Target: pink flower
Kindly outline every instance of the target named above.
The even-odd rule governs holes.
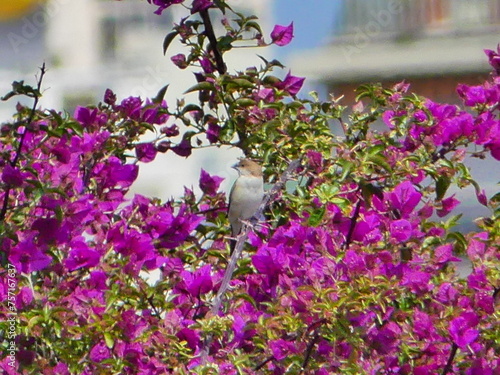
[[[271,33],[272,44],[273,43],[279,46],[284,46],[290,43],[293,37],[293,21],[290,25],[286,26],[278,25],[276,25]]]
[[[101,362],[106,359],[110,358],[110,351],[109,349],[104,342],[103,343],[102,341],[97,344],[90,350],[90,354],[89,356],[92,361],[97,362]]]
[[[3,168],[2,174],[1,177],[3,182],[9,185],[14,187],[18,187],[22,185],[24,181],[23,175],[20,170],[16,167],[12,167],[10,164],[6,164]]]
[[[211,196],[217,195],[216,194],[221,182],[225,179],[224,178],[216,176],[210,176],[205,170],[201,169],[201,172],[199,185],[204,194]]]
[[[291,95],[296,95],[300,90],[303,85],[305,78],[293,76],[292,76],[289,71],[288,73],[283,81],[276,84],[276,87],[281,90],[288,92]]]
[[[138,160],[145,163],[148,163],[154,160],[156,156],[157,152],[157,151],[153,143],[141,143],[136,146],[136,155]]]
[[[467,346],[473,343],[477,339],[479,335],[479,331],[475,328],[479,322],[478,316],[472,312],[464,312],[459,316],[451,321],[449,327],[449,331],[450,335],[457,346],[462,349],[467,350]]]
[[[441,208],[436,211],[438,216],[441,217],[445,216],[448,214],[455,208],[460,204],[460,201],[455,198],[454,199],[454,195],[450,197],[442,200],[441,203]]]

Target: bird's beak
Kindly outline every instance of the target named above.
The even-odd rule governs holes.
[[[240,163],[237,163],[235,164],[230,168],[236,169],[234,170],[238,170],[238,164]]]

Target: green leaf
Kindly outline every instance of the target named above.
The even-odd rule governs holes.
[[[255,87],[254,83],[242,78],[237,78],[233,79],[229,82],[236,84],[238,87],[245,88],[253,89]]]
[[[209,82],[200,82],[190,88],[186,91],[183,93],[185,94],[197,91],[206,90],[216,91],[214,86],[213,83]]]
[[[250,21],[245,24],[245,26],[246,28],[251,29],[253,28],[261,34],[262,34],[262,30],[260,26],[257,22],[253,21]]]
[[[201,107],[195,104],[188,104],[183,108],[181,113],[184,115],[185,114],[188,112],[195,111],[202,111]]]
[[[341,160],[340,159],[339,164],[342,169],[342,173],[340,177],[339,181],[344,181],[346,178],[351,172],[355,167],[354,163],[345,160]]]
[[[239,98],[233,102],[232,106],[241,107],[246,107],[255,105],[256,103],[253,99],[247,98]]]
[[[159,90],[157,94],[153,99],[153,103],[155,103],[160,104],[163,100],[167,90],[169,86],[169,84],[167,84]]]
[[[167,50],[169,46],[173,40],[178,34],[178,31],[173,31],[166,35],[165,39],[164,37],[163,46],[163,54],[165,55]]]
[[[442,175],[436,180],[436,199],[438,200],[442,200],[446,193],[446,192],[451,184],[451,181],[449,177]]]
[[[223,52],[228,51],[232,49],[232,43],[234,40],[234,38],[230,36],[225,36],[221,38],[220,38],[217,43],[217,46],[221,52]]]
[[[325,206],[321,206],[310,213],[310,215],[308,219],[308,224],[311,226],[316,227],[321,224],[323,218],[325,214],[326,210]]]
[[[390,172],[392,171],[392,167],[391,166],[387,161],[385,157],[378,154],[374,154],[376,155],[369,155],[367,159],[370,162],[380,167],[381,167],[387,171]]]
[[[67,127],[73,130],[78,136],[82,136],[84,132],[84,129],[82,125],[78,122],[74,121],[71,121],[67,123]]]

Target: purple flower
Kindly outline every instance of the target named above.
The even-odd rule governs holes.
[[[460,262],[460,259],[454,256],[453,255],[453,245],[451,244],[448,244],[437,247],[434,252],[435,261],[440,264],[444,264],[449,262],[451,261],[456,262]]]
[[[163,11],[172,5],[181,3],[185,0],[147,0],[148,2],[149,3],[158,6],[158,9],[153,13],[160,15],[161,15]]]
[[[191,14],[193,14],[209,8],[213,5],[213,2],[208,0],[193,0],[191,11]]]
[[[32,229],[38,231],[38,244],[42,243],[45,244],[54,242],[59,243],[63,242],[67,239],[68,235],[66,228],[62,226],[59,220],[55,218],[39,218],[34,221],[32,225]]]
[[[142,143],[137,145],[135,149],[136,153],[136,156],[139,161],[146,163],[148,163],[154,160],[156,156],[157,152],[157,151],[153,143]]]
[[[208,129],[207,127],[206,135],[208,140],[211,144],[215,143],[219,141],[220,132],[222,129],[220,126],[215,123],[211,121],[208,124]]]
[[[348,270],[355,274],[361,273],[365,271],[366,269],[366,265],[364,257],[358,254],[356,251],[352,250],[348,250],[345,254],[343,261],[343,263],[347,266]]]
[[[182,280],[180,284],[176,287],[187,292],[193,297],[199,297],[203,294],[205,294],[212,290],[213,286],[213,283],[211,275],[211,266],[207,264],[204,266],[193,272],[185,271],[181,272],[180,276]]]
[[[258,272],[271,276],[277,275],[282,273],[287,263],[287,259],[285,255],[281,246],[278,248],[266,246],[262,246],[252,258],[252,262]]]
[[[16,308],[19,310],[30,305],[34,298],[32,289],[29,287],[22,287],[16,297]]]
[[[128,340],[132,341],[138,338],[147,328],[147,323],[143,317],[137,315],[133,309],[125,310],[121,315],[121,319],[118,323],[118,325],[121,329],[124,335]]]
[[[459,294],[456,288],[450,283],[444,283],[440,285],[438,290],[436,294],[436,299],[440,302],[444,303],[445,304],[450,304],[455,302],[458,295]]]
[[[414,332],[422,339],[427,339],[431,335],[436,332],[435,328],[433,325],[431,318],[427,313],[419,311],[420,310],[415,310],[413,318],[414,323],[413,324]]]
[[[286,341],[282,339],[278,339],[270,342],[269,345],[275,359],[279,361],[283,360],[285,358],[289,355],[294,352],[294,346],[292,342]]]
[[[305,80],[305,78],[293,76],[292,76],[289,71],[284,80],[276,84],[276,87],[281,90],[288,92],[291,95],[296,95],[300,90]]]
[[[390,130],[394,129],[394,125],[393,121],[392,121],[395,116],[395,112],[391,110],[388,110],[383,113],[382,118],[383,122],[384,122]]]
[[[459,84],[457,87],[457,93],[461,96],[464,101],[464,104],[468,106],[474,106],[478,104],[485,104],[487,101],[487,97],[485,89],[483,86],[470,86],[463,84]]]
[[[96,251],[91,249],[82,241],[74,241],[72,244],[72,249],[68,257],[65,262],[65,265],[69,271],[73,271],[82,268],[88,268],[93,267],[99,264],[100,258],[100,254]]]
[[[117,98],[113,91],[108,88],[109,89],[106,89],[104,96],[104,102],[109,105],[114,106],[116,102]]]
[[[167,213],[158,217],[158,221],[154,221],[149,224],[156,228],[159,232],[159,237],[162,246],[168,249],[172,249],[178,246],[188,238],[191,233],[203,219],[203,217],[192,214],[186,212],[186,206],[181,206],[177,215],[175,218],[171,212]]]
[[[309,162],[309,166],[316,172],[314,173],[319,173],[322,171],[324,162],[323,157],[321,153],[313,150],[308,150],[307,153],[307,157]]]
[[[488,238],[488,234],[484,231],[473,236],[470,240],[467,249],[467,255],[471,261],[476,261],[482,259],[485,253],[486,247],[485,242]]]
[[[160,129],[160,132],[168,137],[174,137],[178,135],[179,135],[179,127],[175,124],[171,126],[166,126]]]
[[[187,157],[191,155],[192,149],[191,142],[187,139],[183,139],[177,146],[171,147],[171,150],[177,154],[178,155],[183,157]]]
[[[394,322],[390,322],[380,328],[375,330],[376,333],[373,338],[373,344],[372,344],[377,351],[382,354],[387,354],[397,346],[400,340],[399,336],[401,335],[402,331],[398,324]]]
[[[275,25],[274,29],[272,30],[271,35],[272,43],[273,43],[279,46],[284,46],[290,43],[293,37],[293,21],[290,25],[286,26],[279,25]]]
[[[210,176],[205,170],[201,169],[201,172],[199,185],[204,194],[211,196],[217,195],[216,194],[221,182],[225,179],[224,178],[216,176]]]
[[[138,97],[129,97],[124,99],[123,99],[118,108],[124,115],[132,119],[136,120],[140,120],[141,109],[142,105],[142,100]]]
[[[176,336],[182,341],[186,341],[188,345],[191,350],[195,351],[200,342],[200,336],[198,332],[189,328],[183,328],[178,332]]]
[[[188,64],[186,60],[186,56],[184,54],[180,53],[171,57],[171,61],[178,67],[181,69],[184,69],[188,67]]]
[[[105,178],[104,187],[114,187],[119,186],[124,187],[128,187],[134,182],[138,175],[138,165],[126,164],[125,165],[116,157],[110,157],[107,164],[104,167],[100,174],[102,176]]]
[[[87,283],[89,286],[89,288],[94,289],[99,291],[107,289],[106,280],[107,282],[107,276],[105,272],[96,270],[97,271],[92,271],[88,280]]]
[[[412,233],[412,227],[409,221],[403,219],[399,220],[396,220],[390,223],[390,231],[392,238],[393,238],[399,242],[404,242],[408,241],[411,237]]]
[[[32,239],[27,239],[26,241],[22,241],[16,246],[12,248],[9,257],[10,262],[15,266],[18,271],[28,274],[32,272],[39,271],[49,266],[52,260],[52,258],[43,253],[39,248],[35,246]]]
[[[85,107],[77,106],[74,112],[74,116],[73,117],[83,125],[88,127],[88,126],[92,125],[96,121],[97,115],[97,108],[91,109]]]
[[[64,142],[60,142],[60,144],[54,147],[51,151],[52,153],[60,163],[64,164],[68,164],[71,160],[72,153],[68,146]]]
[[[204,72],[208,74],[213,73],[215,70],[213,63],[206,57],[199,60],[201,66]]]
[[[400,213],[402,218],[408,217],[413,211],[420,201],[422,194],[417,191],[411,182],[405,181],[395,187],[393,191],[389,195],[389,200],[391,204],[393,209],[397,209]]]
[[[432,276],[428,273],[416,270],[407,269],[404,273],[403,278],[401,282],[401,285],[409,287],[413,293],[421,293],[429,291],[432,287],[429,282]]]
[[[109,349],[103,341],[102,341],[95,345],[94,345],[90,351],[89,356],[92,361],[97,362],[101,362],[109,358],[111,354]]]
[[[493,51],[494,50],[485,49],[484,51],[488,57],[489,63],[495,70],[496,74],[500,74],[500,43],[497,47],[497,52]]]
[[[24,181],[23,175],[20,170],[16,167],[12,167],[10,164],[6,164],[3,169],[1,177],[3,182],[13,187],[18,187],[22,185]]]
[[[145,108],[143,108],[141,116],[141,121],[146,122],[150,124],[162,124],[166,122],[169,118],[169,114],[166,113],[167,105],[166,101],[162,101],[162,103],[157,104],[155,103],[151,103],[148,99]]]
[[[475,328],[479,322],[479,318],[475,313],[471,312],[464,312],[459,316],[452,320],[449,325],[449,332],[451,337],[457,346],[462,349],[466,350],[468,345],[472,344],[479,336],[479,331]]]
[[[436,210],[438,216],[441,217],[445,216],[448,214],[456,207],[460,204],[460,201],[454,198],[454,195],[450,197],[442,200],[441,203],[441,208]]]

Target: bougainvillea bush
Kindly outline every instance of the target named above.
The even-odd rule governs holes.
[[[118,98],[108,89],[100,105],[77,108],[73,115],[39,107],[45,68],[40,71],[35,86],[16,81],[4,101],[23,95],[33,98],[33,106],[18,105],[12,120],[1,125],[0,142],[1,329],[2,353],[0,368],[7,374],[452,374],[500,374],[500,225],[499,194],[488,197],[463,164],[465,157],[500,159],[500,54],[486,50],[493,72],[487,82],[477,86],[458,86],[457,93],[463,100],[462,107],[438,103],[411,93],[405,82],[388,89],[377,85],[362,86],[355,106],[346,109],[339,97],[323,101],[313,93],[306,99],[296,98],[304,80],[286,69],[279,79],[280,61],[262,59],[262,64],[237,73],[225,64],[224,55],[236,46],[287,45],[293,37],[293,24],[263,31],[256,18],[233,11],[230,1],[180,1],[150,0],[159,16],[171,6],[186,6],[192,14],[178,22],[164,40],[164,53],[175,38],[185,46],[185,53],[171,57],[177,67],[194,69],[195,74],[185,91],[199,95],[193,103],[182,99],[171,107],[163,99],[165,88],[154,98]],[[142,163],[153,162],[158,152],[187,157],[199,147],[238,147],[244,155],[262,162],[268,187],[274,191],[264,208],[265,220],[247,224],[231,259],[225,193],[219,190],[221,179],[200,169],[201,196],[186,188],[182,198],[164,202],[152,197],[127,195]],[[449,191],[451,187],[476,189],[477,203],[491,208],[491,217],[478,218],[476,232],[457,233],[455,210],[460,203]],[[468,276],[458,277],[456,268],[460,255],[469,257],[473,268]],[[162,273],[156,282],[147,274],[153,270]],[[213,27],[216,18],[224,27]]]

